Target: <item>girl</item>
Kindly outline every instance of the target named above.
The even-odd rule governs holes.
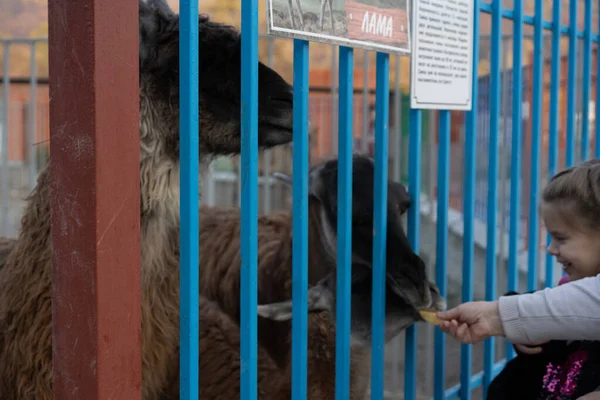
[[[559,285],[590,277],[595,277],[600,274],[600,159],[596,159],[565,170],[554,176],[543,190],[541,206],[542,218],[552,240],[547,250],[562,265],[566,275],[560,280]],[[595,390],[600,384],[600,341],[558,341],[554,340],[534,347],[515,345],[517,355],[492,382],[488,390],[488,399],[550,399],[565,400],[576,399]],[[600,316],[600,310],[596,310],[594,314]],[[512,292],[508,296],[516,294]]]

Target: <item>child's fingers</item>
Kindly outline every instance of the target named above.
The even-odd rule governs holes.
[[[467,324],[464,323],[457,327],[456,334],[460,341],[465,342],[470,340],[469,328]]]
[[[453,334],[452,325],[450,321],[440,321],[440,325],[439,326],[442,331],[446,334],[453,336]]]
[[[454,336],[456,335],[456,331],[458,327],[458,323],[456,320],[452,320],[450,321],[449,322],[449,331],[451,332],[452,336]]]
[[[439,327],[444,333],[448,334],[449,332],[450,323],[447,321],[440,321]]]
[[[440,325],[439,326],[442,331],[447,334],[456,338],[457,336],[458,323],[455,319],[450,321],[440,321]]]

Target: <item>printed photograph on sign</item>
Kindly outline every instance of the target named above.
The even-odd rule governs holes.
[[[288,37],[313,41],[387,52],[404,53],[410,53],[410,23],[409,0],[267,0],[267,31],[269,35]]]

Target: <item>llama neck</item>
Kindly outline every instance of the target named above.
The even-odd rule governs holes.
[[[309,215],[308,233],[309,249],[308,259],[309,279],[309,283],[313,284],[322,279],[336,267],[336,259],[332,254],[320,224],[322,216],[316,214],[320,210],[310,210]]]
[[[336,330],[332,315],[326,312],[322,312],[309,319],[308,368],[308,385],[311,392],[310,397],[314,399],[321,398],[335,398],[336,344]],[[368,358],[371,350],[365,346],[352,346],[350,353],[350,399],[362,399],[366,391],[368,379]]]
[[[140,200],[142,248],[142,257],[148,264],[154,264],[160,269],[159,260],[164,257],[170,257],[170,253],[178,253],[173,246],[177,246],[180,222],[180,166],[179,159],[168,153],[168,139],[179,134],[177,121],[173,122],[169,117],[164,115],[165,109],[169,109],[169,105],[162,105],[153,100],[151,95],[152,89],[148,82],[142,79],[141,83],[140,110]],[[200,161],[201,170],[205,169],[210,158],[205,156]]]

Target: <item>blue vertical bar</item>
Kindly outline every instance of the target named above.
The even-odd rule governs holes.
[[[539,200],[539,176],[540,160],[539,155],[541,150],[540,145],[540,138],[542,129],[542,98],[544,51],[543,42],[543,0],[536,0],[535,5],[534,28],[534,55],[532,76],[533,80],[532,119],[531,144],[530,187],[528,239],[528,281],[527,286],[529,291],[534,291],[537,287],[537,276],[539,233],[537,208]]]
[[[561,11],[561,7],[555,4],[553,8],[552,47],[551,61],[550,94],[549,136],[548,163],[548,180],[556,173],[558,156],[558,140],[560,100],[560,85],[561,87],[560,70],[561,52],[560,45],[561,31],[560,33]],[[546,279],[545,286],[548,287],[552,286],[553,278],[553,256],[547,253],[546,256]],[[547,246],[551,241],[551,237],[547,233]]]
[[[509,236],[508,288],[508,290],[516,291],[518,284],[518,272],[517,265],[520,215],[521,167],[522,139],[522,83],[523,79],[522,66],[523,24],[523,0],[514,0],[513,42],[512,115],[512,130],[511,141],[512,145],[511,162],[510,199]],[[512,344],[506,341],[506,356],[508,361],[514,357],[514,350]]]
[[[441,296],[446,298],[447,294],[447,270],[449,192],[450,172],[450,131],[451,115],[449,111],[439,111],[439,118],[438,170],[437,180],[438,190],[437,216],[436,233],[436,283],[440,291]],[[434,399],[439,400],[444,400],[445,378],[445,359],[446,335],[436,326],[435,333],[435,347],[434,351],[435,355],[434,380]]]
[[[422,121],[421,110],[411,108],[409,115],[409,127],[410,131],[409,144],[409,193],[411,198],[412,204],[408,211],[408,237],[414,252],[419,254],[420,240],[419,241],[420,231],[419,227],[420,219],[421,149],[422,141]],[[417,347],[417,325],[413,324],[406,330],[405,343],[405,400],[416,400],[416,369]]]
[[[501,59],[500,59],[502,16],[501,0],[494,0],[492,12],[491,55],[490,92],[490,118],[489,151],[487,212],[486,268],[486,301],[496,300],[496,250],[497,228],[497,213],[498,203],[497,199],[498,153],[498,139],[500,104],[500,71]],[[484,397],[487,393],[487,389],[493,377],[494,351],[495,339],[491,337],[484,342],[484,377],[483,381]]]
[[[466,125],[464,159],[463,230],[464,228],[463,247],[462,293],[462,302],[468,302],[473,300],[474,243],[475,198],[476,194],[476,135],[478,123],[479,107],[478,101],[479,95],[478,78],[479,51],[480,33],[479,35],[480,17],[479,0],[474,0],[473,33],[472,100],[471,98],[472,109],[466,113]],[[465,400],[471,400],[472,395],[470,385],[472,370],[472,344],[461,344],[460,399]]]
[[[293,246],[292,319],[292,400],[305,400],[307,395],[307,354],[308,338],[307,333],[308,317],[307,313],[308,271],[308,151],[308,122],[309,96],[308,74],[309,64],[308,41],[294,39],[294,98],[293,109],[294,113],[293,148],[293,226]]]
[[[596,43],[596,98],[595,127],[595,157],[600,157],[600,38]],[[600,34],[600,4],[597,8],[598,16],[598,31]]]
[[[242,191],[241,202],[241,255],[242,261],[240,292],[241,322],[240,327],[241,345],[241,400],[257,400],[257,256],[258,182],[258,6],[257,0],[242,0],[241,11],[241,35],[242,39],[241,54],[241,187]]]
[[[582,113],[581,156],[581,160],[584,161],[589,158],[589,107],[590,98],[591,76],[591,54],[592,32],[592,0],[585,0],[584,15],[584,45],[582,87]]]
[[[566,167],[572,166],[575,161],[575,136],[576,96],[576,65],[577,43],[577,1],[570,1],[570,15],[569,38],[568,69],[568,81],[567,104],[567,130],[566,153]]]
[[[198,76],[199,64],[198,33],[198,1],[180,0],[180,7],[180,100],[180,191],[180,343],[180,400],[194,400],[198,399],[199,329],[199,276],[198,272],[199,258],[199,222],[198,205],[199,191],[198,184],[199,150]]]
[[[352,156],[353,134],[352,114],[353,108],[353,48],[339,46],[339,87],[338,158],[339,162],[338,183],[338,214],[337,271],[336,332],[336,400],[345,400],[349,399],[350,363],[351,271],[352,205]]]
[[[373,267],[372,334],[371,392],[371,400],[380,400],[384,398],[384,355],[385,343],[384,339],[385,317],[386,247],[387,213],[388,152],[389,95],[389,54],[377,52],[376,57],[376,108],[375,131],[375,177],[374,210]]]

